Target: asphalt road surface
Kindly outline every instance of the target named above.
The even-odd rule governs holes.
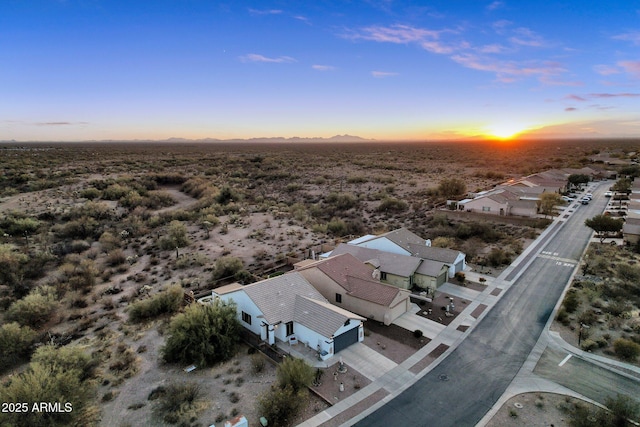
[[[565,360],[568,353],[558,349],[547,348],[541,357],[534,371],[538,375],[548,378],[585,396],[598,402],[604,402],[607,397],[614,397],[619,393],[630,397],[640,403],[640,383],[637,378],[622,375],[615,371],[603,368],[575,356]]]
[[[399,425],[436,426],[475,426],[497,401],[516,375],[536,343],[590,237],[591,231],[584,226],[584,220],[602,212],[607,201],[602,194],[608,189],[608,185],[600,185],[594,193],[594,200],[588,205],[584,206],[574,202],[575,210],[558,229],[557,235],[551,235],[547,243],[540,245],[540,254],[533,254],[534,259],[495,306],[459,346],[434,369],[390,402],[356,424],[358,426],[378,426],[385,427]]]

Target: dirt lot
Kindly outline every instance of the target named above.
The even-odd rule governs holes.
[[[593,405],[567,396],[550,393],[526,393],[515,396],[507,401],[487,424],[487,427],[530,427],[534,426],[545,427],[551,426],[558,427],[569,427],[569,422],[568,412],[573,405],[578,402],[589,407],[593,407]]]

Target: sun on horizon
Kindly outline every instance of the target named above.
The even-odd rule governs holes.
[[[528,127],[521,124],[515,123],[500,123],[488,127],[486,132],[487,136],[495,138],[502,140],[508,140],[513,139],[520,135],[528,130]]]

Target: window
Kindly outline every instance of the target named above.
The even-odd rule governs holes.
[[[482,209],[483,212],[490,212],[491,208],[487,206],[483,206]]]
[[[335,297],[336,303],[342,303],[342,295],[340,293],[336,293]]]
[[[251,325],[251,315],[243,311],[242,312],[242,321],[243,321],[248,324]]]
[[[385,272],[381,272],[380,275],[380,280],[387,280],[387,273]]]
[[[294,326],[292,321],[286,323],[286,336],[289,336],[294,334]]]

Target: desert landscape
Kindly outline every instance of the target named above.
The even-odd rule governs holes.
[[[295,262],[311,258],[357,236],[381,233],[403,227],[441,247],[464,251],[470,269],[494,278],[547,227],[547,218],[510,221],[506,218],[453,215],[445,204],[521,176],[553,168],[579,168],[592,164],[589,157],[602,151],[626,153],[635,147],[635,141],[565,141],[520,142],[299,144],[93,143],[57,143],[1,144],[0,163],[4,172],[0,180],[0,300],[2,328],[2,393],[26,393],[15,386],[41,368],[65,376],[63,383],[74,385],[79,396],[73,412],[54,414],[42,425],[209,425],[244,415],[254,426],[262,415],[260,403],[279,380],[276,363],[239,338],[232,357],[208,367],[168,362],[163,349],[169,336],[176,333],[172,321],[213,290],[231,282],[252,283],[292,269]],[[598,316],[611,312],[615,295],[590,277],[616,273],[620,282],[637,280],[637,272],[603,262],[611,248],[593,248],[592,263],[574,283],[582,308],[589,304],[597,311],[567,310],[557,325],[564,338],[576,345],[576,324],[607,325]],[[333,390],[305,393],[296,418],[285,422],[297,425],[368,384],[368,379],[354,371],[345,377],[346,394],[334,397]],[[406,338],[388,328],[365,324],[365,343],[400,363],[428,341],[409,348]],[[600,334],[595,327],[580,337],[582,348],[613,354],[610,345],[621,336],[637,335],[637,323],[620,320],[612,313],[620,333]],[[6,417],[7,424],[23,425],[40,421],[33,414],[25,419]],[[62,372],[55,371],[62,358],[78,365]],[[35,400],[55,399],[54,391],[32,395]],[[620,309],[637,319],[637,304]],[[637,254],[614,256],[637,264]],[[483,284],[467,282],[467,286],[483,289]],[[333,370],[326,370],[325,384],[330,380]]]

